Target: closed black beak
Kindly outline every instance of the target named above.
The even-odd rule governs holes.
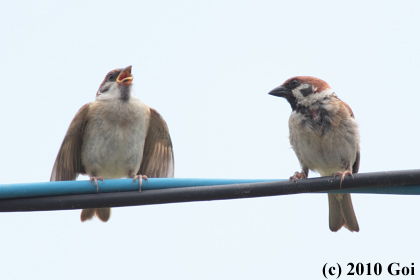
[[[269,94],[275,96],[282,97],[286,98],[292,94],[291,90],[286,88],[287,87],[280,86],[276,88],[275,88],[267,94]]]

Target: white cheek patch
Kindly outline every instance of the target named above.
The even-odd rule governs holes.
[[[101,93],[98,91],[99,94],[97,95],[96,100],[112,100],[119,99],[121,96],[121,90],[116,83],[112,84],[111,84],[109,88],[106,92]],[[134,93],[133,89],[131,86],[129,90],[130,91],[129,94],[130,97],[135,96]]]
[[[305,97],[301,92],[302,89],[307,89],[313,85],[307,84],[302,84],[296,88],[292,91],[297,100],[297,103],[305,107],[308,107],[315,103],[316,103],[326,98],[334,95],[334,93],[332,89],[328,88],[319,93],[313,93],[309,94]],[[313,88],[313,92],[315,92],[317,88]]]

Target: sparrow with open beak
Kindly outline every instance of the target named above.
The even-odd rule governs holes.
[[[317,172],[322,176],[341,176],[340,187],[346,175],[351,175],[358,172],[360,160],[360,144],[358,126],[351,109],[347,104],[338,98],[330,87],[325,81],[313,77],[301,76],[289,79],[280,86],[272,90],[269,94],[284,98],[291,104],[292,112],[289,120],[290,142],[299,160],[302,170],[301,172],[296,172],[290,179],[295,181],[299,179],[307,178],[309,170]],[[329,226],[331,231],[337,231],[343,226],[351,231],[359,232],[359,227],[353,207],[350,194],[328,194],[329,206]]]
[[[146,181],[148,177],[174,177],[174,159],[171,139],[166,122],[156,110],[150,108],[135,97],[132,83],[131,66],[124,69],[116,69],[108,73],[97,92],[95,101],[84,105],[77,113],[70,125],[57,156],[51,175],[50,181],[58,181],[75,180],[79,174],[87,174],[98,189],[98,180],[123,177],[139,179],[140,191],[143,177]],[[102,208],[98,209],[83,209],[81,215],[81,221],[86,221],[95,215],[104,222],[108,221],[110,214],[110,208]]]

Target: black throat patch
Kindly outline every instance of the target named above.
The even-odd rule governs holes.
[[[130,95],[131,85],[123,85],[121,86],[120,87],[121,92],[120,94],[120,98],[118,98],[124,102],[126,102],[130,99]]]
[[[297,101],[295,97],[293,96],[288,95],[288,96],[285,97],[286,99],[289,103],[290,104],[293,111],[296,110],[297,110]]]
[[[331,126],[332,119],[328,111],[323,108],[320,106],[316,109],[310,109],[307,107],[298,104],[295,111],[299,114],[303,115],[305,117],[303,122],[302,125],[307,126],[311,128],[311,130],[318,131],[323,135],[324,135],[330,130]]]

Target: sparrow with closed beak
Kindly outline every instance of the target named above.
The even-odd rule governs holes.
[[[317,172],[322,176],[341,176],[340,186],[346,176],[358,172],[360,160],[360,144],[358,126],[350,107],[337,96],[326,82],[317,78],[305,76],[292,77],[268,94],[285,98],[291,105],[292,111],[289,121],[290,142],[299,160],[302,170],[301,172],[296,172],[290,179],[295,181],[299,179],[307,178],[309,170]],[[331,231],[336,232],[343,226],[349,230],[359,232],[359,227],[353,207],[350,194],[328,194],[329,208],[329,226]]]
[[[58,181],[75,180],[79,174],[87,174],[98,190],[98,180],[123,177],[139,179],[140,191],[143,177],[146,181],[148,177],[174,177],[174,160],[172,144],[167,124],[158,112],[144,104],[134,95],[131,71],[131,66],[124,69],[116,69],[108,73],[97,91],[95,101],[84,105],[77,113],[70,125],[57,156],[51,175],[50,181]],[[105,223],[110,217],[110,208],[100,208],[98,209],[83,209],[81,215],[81,222],[91,219],[95,215]]]

